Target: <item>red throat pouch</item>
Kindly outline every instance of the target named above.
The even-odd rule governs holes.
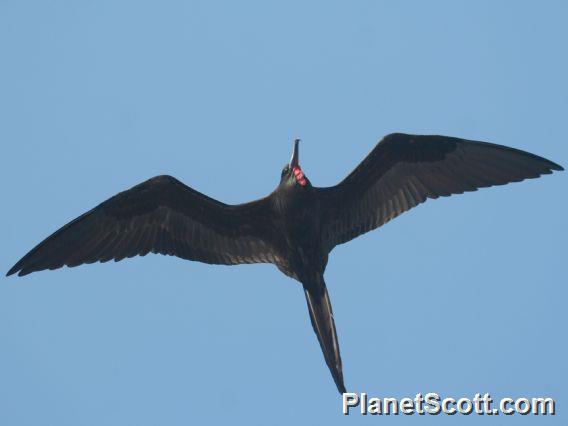
[[[299,166],[297,166],[293,168],[293,172],[297,182],[302,186],[304,186],[308,183],[307,182],[303,173],[303,172]]]

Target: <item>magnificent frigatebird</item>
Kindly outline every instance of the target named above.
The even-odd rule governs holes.
[[[323,277],[329,254],[334,247],[378,227],[429,198],[435,198],[523,180],[562,170],[561,166],[546,159],[524,151],[494,144],[443,136],[396,134],[387,135],[350,174],[336,186],[321,188],[312,186],[299,165],[299,140],[295,140],[292,157],[282,171],[279,186],[265,198],[239,205],[227,205],[198,192],[170,176],[157,176],[116,195],[62,227],[30,251],[8,271],[7,276],[16,273],[21,276],[37,271],[96,262],[116,261],[153,252],[211,264],[273,263],[285,274],[302,283],[313,328],[339,392],[345,392],[339,347],[330,300]]]

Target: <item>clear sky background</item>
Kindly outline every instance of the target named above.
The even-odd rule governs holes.
[[[302,137],[301,164],[315,186],[337,184],[388,132],[436,133],[494,142],[527,150],[567,166],[568,70],[568,3],[561,1],[359,1],[355,2],[81,1],[0,1],[0,123],[2,203],[0,267],[5,272],[32,247],[57,228],[112,195],[157,174],[171,174],[200,191],[231,204],[262,197],[276,186],[294,137]],[[566,271],[567,172],[538,179],[429,202],[331,253],[326,275],[336,317],[347,389],[382,397],[431,392],[457,397],[489,392],[495,397],[550,396],[557,399],[560,413],[554,418],[512,417],[383,417],[341,416],[339,397],[312,330],[301,287],[271,265],[213,266],[156,255],[124,261],[0,279],[0,425],[36,425],[341,424],[379,422],[389,424],[534,424],[566,424],[568,353],[566,338],[568,283]]]

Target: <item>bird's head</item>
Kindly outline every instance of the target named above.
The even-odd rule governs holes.
[[[299,164],[299,145],[300,139],[295,139],[291,158],[288,164],[284,166],[281,176],[281,180],[280,185],[294,186],[299,187],[307,187],[311,186],[310,182],[304,174]]]

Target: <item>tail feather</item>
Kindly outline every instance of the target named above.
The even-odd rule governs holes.
[[[328,293],[325,284],[321,279],[322,285],[314,286],[308,286],[304,283],[304,290],[310,315],[311,322],[321,347],[326,362],[330,370],[337,387],[340,393],[346,393],[343,379],[342,364],[337,336],[334,322],[332,308]]]

